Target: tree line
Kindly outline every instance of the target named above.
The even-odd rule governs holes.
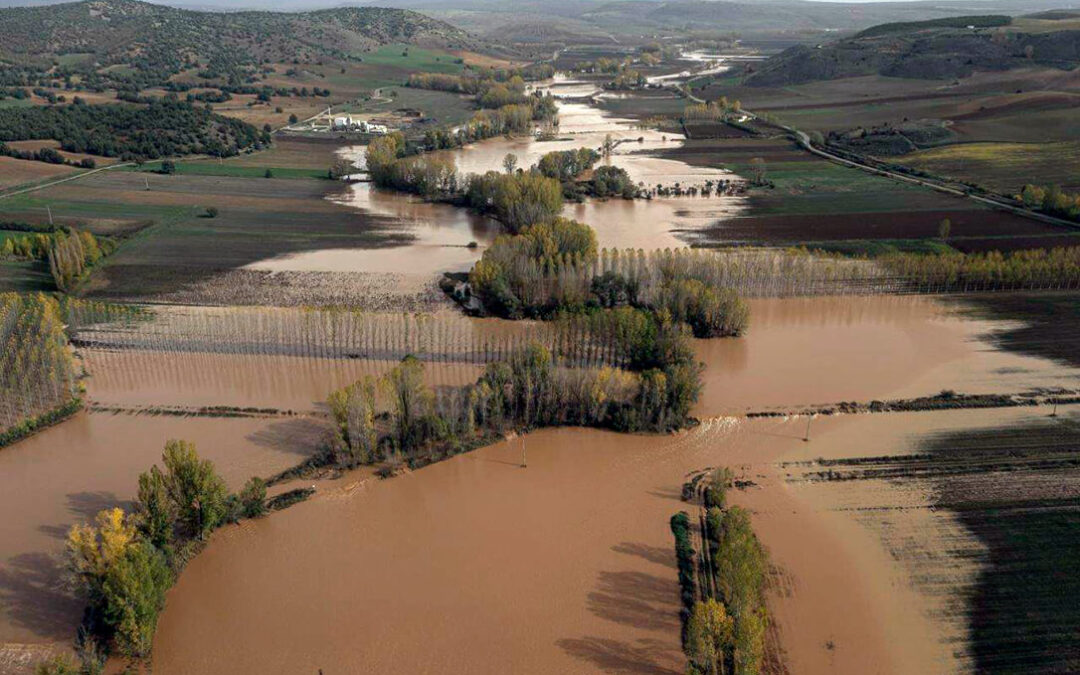
[[[1042,186],[1026,184],[1016,198],[1023,202],[1025,206],[1038,209],[1055,216],[1080,221],[1080,193],[1068,193],[1062,190],[1059,185]]]
[[[32,161],[39,161],[51,164],[61,164],[88,169],[96,168],[96,161],[88,156],[77,161],[67,159],[59,152],[53,148],[45,147],[34,150],[20,150],[12,148],[5,143],[0,142],[0,156],[7,156],[16,159]]]
[[[219,157],[236,155],[242,150],[262,148],[270,143],[270,135],[242,121],[218,115],[207,109],[167,97],[144,106],[121,104],[80,105],[13,108],[0,108],[0,141],[41,140],[53,139],[59,142],[63,150],[109,157],[155,159],[160,157],[193,154],[205,154]]]
[[[117,243],[109,237],[98,237],[87,231],[62,226],[53,228],[45,232],[30,232],[24,235],[5,237],[0,248],[0,259],[6,258],[40,260],[47,261],[51,275],[58,290],[68,292],[85,272],[115,250]]]
[[[691,518],[684,510],[671,518],[671,527],[674,537],[681,603],[682,644],[689,661],[687,672],[696,675],[716,675],[722,673],[741,675],[758,675],[762,672],[768,619],[764,594],[769,566],[768,555],[753,531],[749,512],[737,506],[727,506],[726,492],[732,485],[733,473],[723,466],[704,477],[703,502],[704,513],[698,518],[704,550],[696,552],[691,542]]]
[[[918,292],[1063,289],[1080,288],[1080,246],[1025,250],[930,254],[896,253],[881,257],[877,261],[889,272],[896,275],[906,290]]]
[[[486,250],[469,274],[469,291],[479,299],[485,311],[505,318],[550,317],[560,314],[629,307],[648,310],[689,325],[697,337],[739,336],[747,327],[748,305],[718,278],[683,262],[682,255],[653,256],[651,270],[613,267],[600,271],[595,232],[587,225],[560,218],[552,221],[526,227],[518,235],[502,235]]]
[[[326,457],[341,468],[383,462],[419,465],[473,448],[512,430],[568,425],[607,428],[623,431],[667,431],[685,426],[700,392],[700,367],[685,344],[662,356],[656,355],[649,369],[634,371],[608,367],[578,368],[563,366],[547,347],[534,343],[512,353],[506,360],[489,363],[476,383],[462,387],[432,388],[424,383],[424,363],[410,355],[379,380],[369,376],[330,395],[328,403],[334,423],[334,433]]]
[[[54,298],[45,294],[2,293],[0,297],[0,361],[0,446],[27,435],[52,419],[50,412],[57,410],[69,415],[79,393],[76,367],[64,329],[65,319],[62,305]]]

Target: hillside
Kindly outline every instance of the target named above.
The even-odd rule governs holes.
[[[212,12],[192,11],[131,0],[87,0],[68,4],[0,9],[0,59],[20,68],[5,68],[4,85],[24,84],[11,80],[13,70],[40,72],[57,67],[60,77],[96,80],[99,86],[134,89],[162,84],[170,77],[192,67],[241,81],[245,70],[266,62],[312,63],[324,58],[339,60],[362,60],[363,54],[381,45],[400,43],[429,47],[468,48],[476,46],[468,34],[443,22],[412,11],[366,7],[353,7],[298,13],[264,12]]]
[[[870,75],[922,79],[941,79],[966,77],[977,71],[1003,71],[1031,65],[1067,69],[1080,65],[1080,29],[1026,33],[1011,26],[1012,21],[1008,16],[991,15],[963,17],[943,20],[889,24],[872,27],[850,38],[814,47],[802,45],[792,47],[766,61],[745,80],[749,86],[786,86],[816,81]]]
[[[641,40],[643,36],[675,35],[686,31],[736,33],[745,40],[782,37],[788,42],[813,40],[817,36],[859,31],[877,24],[950,18],[977,13],[1017,14],[1055,8],[1054,0],[957,0],[941,2],[829,2],[798,0],[549,0],[387,0],[378,0],[379,5],[414,9],[443,20],[477,35],[500,41],[516,41],[538,43],[555,41],[610,44]]]

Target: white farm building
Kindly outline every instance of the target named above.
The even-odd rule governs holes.
[[[352,130],[359,131],[363,133],[380,134],[385,134],[390,131],[385,125],[373,124],[366,121],[348,116],[338,116],[333,119],[332,126],[334,130]]]

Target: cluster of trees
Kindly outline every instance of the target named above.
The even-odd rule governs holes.
[[[52,235],[48,251],[49,268],[57,288],[65,293],[78,281],[87,270],[95,265],[106,255],[115,249],[115,243],[108,239],[98,240],[91,232],[62,229]]]
[[[553,221],[562,210],[563,202],[560,182],[530,171],[507,174],[490,171],[482,175],[470,174],[466,179],[463,194],[465,204],[500,221],[510,233],[516,233],[533,223],[541,223]]]
[[[683,112],[682,116],[684,120],[721,120],[726,119],[731,113],[737,113],[741,111],[741,102],[737,100],[733,102],[729,102],[727,98],[722,96],[719,100],[706,103],[696,103],[685,106]]]
[[[534,94],[528,97],[521,103],[508,105],[495,109],[478,110],[466,124],[456,128],[440,127],[426,131],[422,141],[417,147],[409,148],[411,152],[458,148],[470,143],[498,136],[530,133],[537,122],[554,123],[557,107],[551,95]]]
[[[529,223],[549,221],[559,213],[563,205],[560,184],[554,180],[533,172],[502,173],[491,171],[481,175],[471,174],[460,181],[452,161],[443,157],[420,155],[408,156],[404,137],[399,132],[372,139],[366,152],[367,167],[372,181],[379,186],[420,195],[431,200],[440,200],[471,207],[482,213],[490,214],[505,225],[509,231],[515,232]]]
[[[69,530],[66,542],[66,565],[72,585],[87,602],[83,630],[100,643],[128,658],[142,658],[149,655],[159,613],[164,608],[165,594],[185,564],[215,528],[227,523],[263,515],[266,511],[266,485],[261,479],[252,478],[239,494],[231,494],[212,462],[200,458],[193,444],[174,440],[166,443],[162,458],[163,469],[155,466],[138,477],[138,494],[132,514],[115,507],[98,513],[95,524],[77,524]]]
[[[538,161],[536,167],[539,172],[545,176],[564,182],[572,181],[585,172],[593,168],[601,158],[601,154],[590,148],[583,147],[576,150],[554,151],[544,154]]]
[[[965,253],[945,253],[933,255],[898,253],[879,258],[878,262],[887,270],[898,277],[898,281],[908,289],[928,292],[951,291],[1045,289],[1067,289],[1080,287],[1080,247],[1060,247],[1051,249],[1036,249],[1007,252],[996,251]]]
[[[647,84],[647,79],[645,75],[636,69],[628,68],[623,68],[617,73],[613,79],[603,84],[604,89],[611,90],[629,90],[641,87]]]
[[[732,673],[739,675],[759,675],[762,669],[768,621],[764,595],[769,556],[752,530],[749,512],[739,507],[726,505],[726,490],[730,487],[733,475],[728,468],[720,468],[710,474],[703,492],[704,514],[700,521],[703,549],[700,553],[694,551],[691,541],[691,521],[687,512],[680,512],[671,519],[679,575],[683,648],[689,660],[688,672],[697,675]]]
[[[39,425],[39,417],[58,409],[67,409],[76,399],[78,388],[75,364],[64,329],[65,322],[62,307],[56,299],[44,294],[30,294],[2,293],[0,297],[0,363],[0,441],[0,445],[25,435]]]
[[[504,69],[483,69],[458,75],[438,73],[414,73],[409,76],[405,84],[410,87],[460,93],[476,96],[481,107],[496,107],[517,101],[495,102],[498,98],[510,95],[523,96],[525,91],[525,82],[546,79],[554,76],[554,67],[550,64],[533,64],[522,68]],[[486,103],[482,99],[495,88],[501,90]]]
[[[368,377],[330,395],[329,405],[335,425],[329,455],[341,467],[382,461],[420,463],[465,450],[508,430],[566,425],[599,427],[627,431],[666,431],[684,426],[700,391],[700,367],[690,359],[688,347],[680,356],[680,360],[638,372],[609,367],[577,368],[563,366],[543,345],[533,344],[512,353],[506,360],[489,363],[477,382],[468,386],[433,388],[425,384],[423,362],[410,355],[380,380]]]
[[[1080,193],[1070,194],[1063,191],[1058,185],[1044,186],[1039,186],[1031,184],[1026,184],[1018,197],[1026,206],[1039,209],[1056,216],[1080,221]]]
[[[269,135],[242,121],[217,115],[209,110],[176,100],[173,95],[144,106],[121,104],[81,105],[0,109],[0,141],[56,139],[64,150],[110,157],[155,159],[160,157],[193,154],[206,154],[214,156],[232,156],[245,149],[258,149],[270,143]]]
[[[564,312],[579,312],[629,306],[654,311],[676,322],[687,323],[699,338],[742,334],[748,322],[748,306],[711,270],[668,250],[668,255],[654,254],[648,258],[630,252],[625,258],[605,252],[602,265],[597,250],[595,233],[587,225],[564,219],[558,219],[527,227],[514,236],[499,236],[469,273],[470,292],[476,295],[487,311],[506,318],[549,317]]]
[[[116,245],[114,241],[108,238],[99,238],[87,231],[81,231],[66,227],[48,228],[44,231],[30,231],[26,235],[5,237],[0,248],[0,258],[18,258],[38,260],[47,260],[55,283],[58,289],[66,292],[83,273],[113,251]]]
[[[53,148],[45,147],[34,150],[20,150],[12,148],[5,143],[0,142],[0,156],[6,156],[21,160],[40,161],[52,164],[64,164],[81,168],[91,169],[96,167],[96,161],[92,158],[83,158],[77,161],[67,159],[59,152]]]
[[[614,59],[606,57],[600,57],[593,61],[585,61],[577,62],[574,67],[577,72],[595,74],[595,73],[610,74],[615,74],[632,63],[632,59],[628,56],[623,59]]]

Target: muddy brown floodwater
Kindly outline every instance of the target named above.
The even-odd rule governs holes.
[[[213,460],[233,490],[253,475],[264,476],[301,462],[315,447],[325,428],[323,420],[306,418],[225,419],[139,416],[126,414],[80,413],[70,420],[0,451],[0,571],[0,673],[22,672],[28,658],[54,648],[70,645],[82,613],[82,605],[62,589],[60,560],[65,534],[72,523],[89,521],[102,509],[127,503],[134,497],[138,475],[160,460],[164,443],[177,437],[195,442],[201,456]]]
[[[391,217],[416,239],[405,246],[374,249],[329,249],[291,254],[250,264],[247,268],[274,271],[304,271],[392,273],[427,279],[442,272],[468,270],[499,232],[498,224],[489,219],[449,205],[426,203],[413,196],[374,188],[368,183],[356,183],[330,199],[370,213]],[[542,141],[532,138],[490,139],[442,154],[452,159],[461,174],[501,171],[505,154],[517,154],[519,167],[528,168],[547,152],[585,147],[600,148],[609,134],[618,144],[608,163],[626,169],[633,180],[649,186],[702,185],[707,181],[738,180],[737,175],[721,169],[694,167],[680,161],[657,157],[659,151],[684,143],[682,135],[637,128],[635,121],[612,116],[579,99],[559,101],[559,132],[556,140]],[[601,247],[640,248],[646,249],[687,246],[685,237],[724,218],[738,215],[745,207],[745,197],[738,196],[656,198],[652,200],[587,200],[582,204],[567,203],[563,214],[593,226]],[[546,88],[558,98],[578,97],[595,92],[596,86],[559,77]],[[363,167],[364,145],[341,150],[341,154]],[[478,248],[468,248],[470,241],[480,244]]]
[[[1080,370],[1043,359],[1000,350],[989,341],[994,333],[1013,326],[1010,322],[974,319],[961,302],[945,304],[936,298],[921,296],[872,296],[750,300],[750,330],[743,338],[696,341],[697,357],[708,366],[703,374],[704,390],[695,412],[700,416],[741,413],[751,410],[891,398],[907,398],[937,394],[945,388],[965,393],[1014,393],[1044,387],[1076,387],[1080,382]]]
[[[781,461],[909,452],[913,434],[949,425],[985,424],[1002,416],[997,410],[840,416],[816,419],[807,443],[805,418],[748,419],[710,416],[727,409],[879,396],[934,393],[940,388],[1011,391],[1053,382],[1077,385],[1076,371],[994,350],[984,338],[1003,323],[972,321],[927,298],[848,298],[756,302],[753,331],[741,341],[710,341],[698,351],[709,363],[701,426],[675,435],[639,436],[578,429],[547,430],[502,443],[384,482],[360,473],[320,484],[318,497],[281,514],[220,531],[171,592],[154,647],[156,673],[306,672],[519,673],[683,673],[678,639],[678,595],[668,518],[685,506],[677,497],[689,471],[729,464],[755,484],[732,498],[753,511],[755,526],[778,568],[769,598],[783,656],[792,673],[904,673],[961,671],[965,628],[955,614],[942,614],[942,599],[919,588],[916,569],[896,560],[878,532],[831,501],[789,483]],[[909,529],[923,522],[961,538],[953,521],[926,510],[926,495],[908,494],[900,505],[924,509],[903,525]],[[741,369],[732,371],[730,353],[742,343]],[[973,570],[956,565],[957,578],[969,578]]]

